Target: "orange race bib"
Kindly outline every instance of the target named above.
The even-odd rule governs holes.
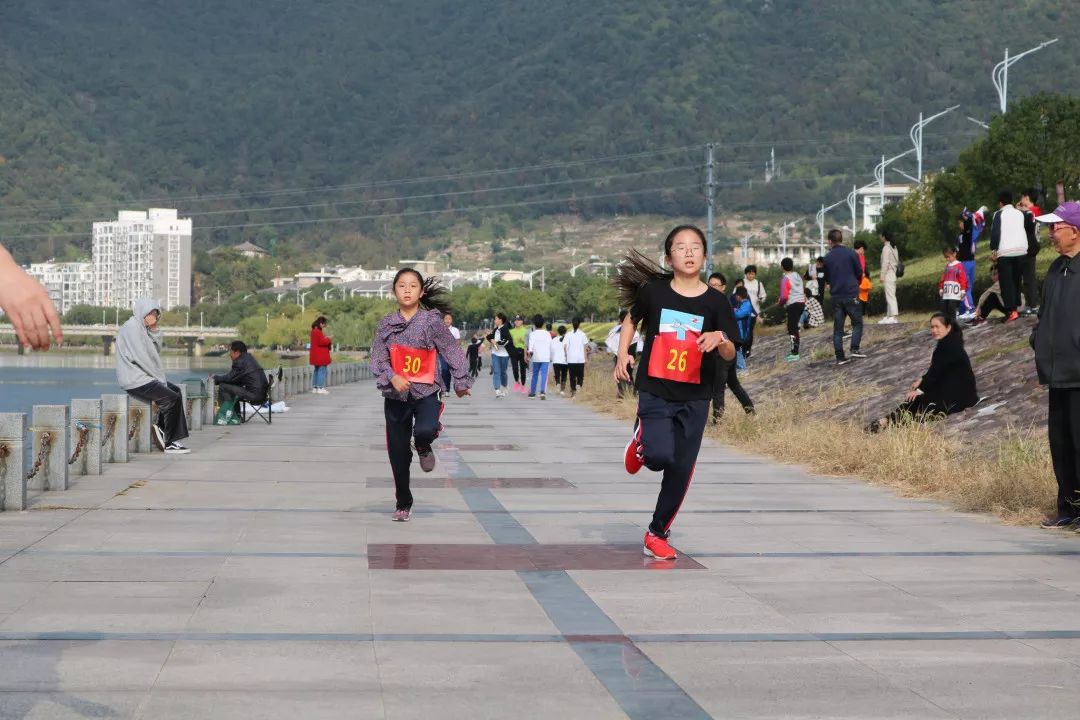
[[[653,339],[647,372],[649,376],[658,379],[697,384],[701,382],[701,375],[702,354],[696,345],[703,329],[704,317],[668,309],[662,309],[660,317],[659,331]]]
[[[434,348],[424,349],[392,344],[390,348],[390,360],[393,371],[411,382],[416,382],[426,384],[433,384],[435,380],[436,352]]]

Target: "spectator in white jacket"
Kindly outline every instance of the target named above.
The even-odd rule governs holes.
[[[880,279],[883,285],[886,303],[886,310],[885,317],[879,321],[879,324],[894,324],[898,322],[898,306],[896,294],[897,272],[899,265],[899,255],[894,243],[891,231],[883,230],[880,234],[882,245]]]
[[[757,266],[752,264],[744,267],[744,280],[743,285],[747,291],[754,313],[750,321],[748,333],[743,340],[742,347],[744,359],[750,359],[754,336],[754,328],[758,318],[761,314],[761,309],[767,297],[767,292],[763,283],[757,279]]]
[[[999,193],[999,209],[994,215],[992,221],[990,247],[992,252],[991,257],[997,264],[1007,323],[1018,319],[1020,285],[1024,270],[1025,260],[1029,250],[1029,239],[1034,239],[1035,227],[1034,217],[1029,213],[1025,213],[1013,206],[1013,197],[1011,191],[1005,190]]]

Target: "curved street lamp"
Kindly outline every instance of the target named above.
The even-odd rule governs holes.
[[[1007,107],[1008,77],[1008,68],[1025,56],[1038,51],[1058,41],[1058,38],[1054,38],[1011,58],[1006,47],[1004,60],[995,65],[992,71],[992,80],[999,97],[999,102],[1001,114],[1005,115]]]

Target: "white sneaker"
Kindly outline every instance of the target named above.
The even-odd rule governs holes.
[[[191,452],[190,449],[178,443],[174,442],[167,445],[163,451],[167,454],[187,454]]]
[[[313,387],[311,391],[312,394],[319,394],[320,392],[319,388],[315,387]]]
[[[329,394],[329,392],[325,387],[319,389],[319,394],[321,394],[325,395]]]
[[[165,435],[163,430],[157,424],[152,422],[151,426],[152,432],[152,437],[158,449],[164,451],[166,448]]]

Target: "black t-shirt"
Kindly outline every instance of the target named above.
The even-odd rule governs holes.
[[[710,287],[701,295],[694,297],[681,296],[671,288],[671,277],[653,280],[641,289],[630,312],[634,322],[643,321],[644,348],[637,363],[636,387],[673,403],[711,398],[719,354],[715,351],[704,354],[697,350],[696,342],[701,333],[721,330],[731,341],[738,337],[734,315],[730,304],[720,292]]]

